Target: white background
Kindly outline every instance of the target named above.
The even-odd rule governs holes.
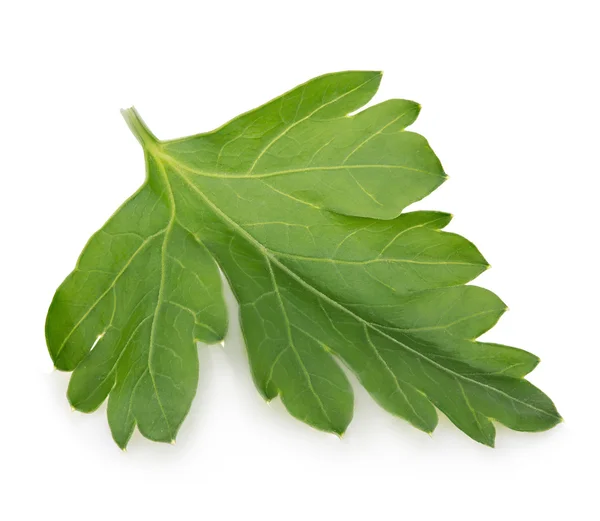
[[[317,520],[372,519],[578,519],[598,519],[598,381],[599,358],[598,251],[599,146],[598,17],[596,2],[399,2],[309,2],[105,2],[25,1],[4,2],[0,10],[0,118],[2,242],[0,408],[0,516],[4,519],[203,519]],[[153,131],[163,139],[210,129],[316,75],[344,69],[378,69],[386,73],[374,103],[392,97],[412,98],[424,106],[415,128],[429,139],[451,179],[416,208],[450,211],[456,216],[449,228],[476,242],[493,267],[476,282],[497,292],[512,309],[485,338],[529,349],[543,360],[530,379],[552,397],[566,421],[548,433],[520,434],[499,426],[496,450],[476,444],[443,419],[431,438],[381,411],[356,384],[356,417],[342,440],[313,430],[288,416],[277,401],[266,406],[252,385],[235,317],[225,346],[200,347],[201,377],[199,392],[175,446],[153,444],[136,434],[125,454],[111,440],[104,409],[90,415],[71,412],[65,394],[69,376],[52,370],[43,335],[45,314],[53,292],[72,268],[85,241],[144,179],[142,153],[118,112],[134,103]]]

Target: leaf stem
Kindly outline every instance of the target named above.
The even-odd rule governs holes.
[[[145,149],[152,148],[160,142],[153,133],[149,129],[142,119],[136,109],[133,106],[127,109],[122,109],[121,113],[130,129],[136,138]]]

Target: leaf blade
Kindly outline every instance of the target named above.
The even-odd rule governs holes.
[[[80,411],[94,411],[108,395],[108,417],[115,442],[124,449],[136,425],[144,436],[157,441],[173,441],[196,392],[199,369],[195,341],[218,342],[224,337],[227,325],[218,269],[223,271],[240,306],[241,324],[253,378],[260,393],[269,401],[278,395],[291,415],[317,428],[342,435],[353,417],[353,392],[340,363],[349,368],[381,407],[428,433],[437,427],[437,408],[472,439],[493,447],[496,420],[515,430],[534,431],[549,429],[562,420],[551,400],[523,378],[540,362],[533,354],[508,346],[476,341],[507,309],[492,292],[467,284],[490,266],[475,246],[459,235],[442,231],[452,216],[439,212],[400,212],[438,187],[447,178],[439,161],[423,137],[404,129],[416,119],[421,106],[405,100],[389,100],[349,116],[371,99],[379,85],[380,73],[354,71],[318,77],[211,132],[166,142],[158,141],[133,110],[123,113],[145,151],[148,178],[140,191],[90,240],[75,270],[58,290],[47,319],[48,348],[59,369],[73,370],[68,399]]]

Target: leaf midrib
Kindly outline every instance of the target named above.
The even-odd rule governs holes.
[[[271,265],[269,258],[267,258],[267,262],[270,276],[274,289],[286,326],[286,331],[289,343],[289,346],[292,350],[306,378],[310,392],[315,398],[320,409],[325,417],[332,427],[334,427],[334,423],[327,412],[320,397],[314,388],[310,374],[307,369],[295,345],[288,315]],[[277,358],[271,369],[270,380],[276,363],[278,362],[280,357]]]
[[[331,258],[306,256],[290,253],[271,250],[271,252],[278,256],[302,261],[330,263],[352,265],[366,265],[382,263],[403,263],[423,265],[453,265],[476,266],[484,266],[484,263],[471,262],[449,261],[421,261],[413,259],[397,258],[376,258],[359,261]]]
[[[203,199],[210,208],[241,235],[257,248],[263,255],[307,289],[318,297],[322,299],[351,316],[356,320],[400,346],[409,352],[450,375],[503,396],[526,407],[555,419],[560,419],[560,417],[543,410],[484,383],[470,378],[445,367],[381,330],[372,323],[348,309],[307,282],[284,264],[268,249],[257,240],[235,221],[226,214],[215,204],[178,169],[173,169],[175,173]],[[185,166],[178,162],[175,158],[169,157],[169,162],[184,170]],[[163,154],[156,158],[159,163]]]
[[[157,300],[157,304],[153,315],[149,341],[148,356],[147,367],[148,365],[148,371],[157,400],[160,409],[166,423],[169,436],[174,440],[174,434],[158,392],[155,376],[155,372],[152,366],[152,357],[154,349],[155,339],[155,334],[158,315],[164,300],[164,290],[166,266],[167,246],[169,237],[174,225],[176,212],[175,201],[171,185],[163,165],[158,161],[159,168],[162,174],[164,182],[167,188],[169,201],[171,208],[171,213],[169,221],[166,228],[161,249],[161,276]]]
[[[155,157],[159,157],[176,166],[198,176],[225,179],[260,179],[307,172],[318,171],[331,171],[361,169],[400,169],[441,178],[446,179],[446,175],[403,165],[395,164],[365,164],[310,166],[292,169],[279,170],[257,174],[252,174],[244,173],[240,174],[223,172],[207,172],[193,167],[179,161],[172,156],[161,152],[156,152]]]

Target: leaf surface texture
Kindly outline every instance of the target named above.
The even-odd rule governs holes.
[[[195,395],[199,372],[196,342],[222,342],[228,326],[219,269],[224,273],[240,306],[240,319],[253,378],[260,393],[268,400],[279,396],[290,414],[316,428],[342,435],[353,417],[353,392],[341,364],[350,370],[380,406],[426,432],[433,432],[438,420],[436,407],[472,439],[493,447],[495,435],[492,419],[518,431],[542,431],[562,420],[550,399],[523,378],[538,364],[537,357],[520,349],[475,340],[494,325],[507,307],[494,293],[468,284],[489,266],[477,248],[462,236],[442,231],[452,216],[438,211],[402,211],[434,190],[447,178],[440,163],[423,136],[406,130],[419,114],[419,104],[395,98],[359,111],[377,92],[381,73],[356,71],[320,76],[211,132],[171,141],[157,141],[132,108],[123,114],[144,149],[147,181],[88,242],[74,270],[57,290],[47,317],[46,334],[49,351],[58,370],[73,371],[68,390],[69,401],[78,411],[91,412],[108,399],[108,419],[115,442],[125,447],[136,425],[146,438],[173,442]]]

